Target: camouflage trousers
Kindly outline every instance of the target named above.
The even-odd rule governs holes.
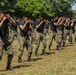
[[[42,51],[43,49],[45,52],[46,46],[46,38],[44,34],[45,33],[36,32],[36,40],[35,38],[36,42],[36,46],[35,51],[39,51],[38,50],[40,43],[41,40],[43,45]]]
[[[45,35],[49,34],[49,29],[46,29],[45,27],[44,32]]]
[[[36,33],[36,29],[33,29],[31,33],[31,43],[35,43]]]
[[[26,37],[18,35],[19,48],[19,57],[22,57],[24,50],[25,46],[28,52],[28,56],[31,56],[30,53],[32,54],[32,47],[31,42],[28,36],[24,36]]]
[[[75,30],[74,35],[75,41],[76,43],[76,27],[75,25]]]
[[[57,30],[58,38],[58,42],[61,43],[63,38],[63,31],[61,30]]]
[[[3,55],[4,49],[6,51],[8,55],[13,55],[13,51],[12,46],[7,37],[0,37],[0,57],[4,56]]]
[[[16,34],[17,36],[17,31],[14,31],[10,30],[9,39],[10,42],[12,43],[14,41]]]
[[[66,42],[67,35],[69,35],[69,39],[72,43],[72,30],[70,30],[64,29],[63,41],[64,42]]]
[[[58,45],[58,41],[57,37],[58,39],[57,35],[58,36],[56,31],[54,31],[50,30],[49,35],[49,39],[48,48],[49,48],[52,46],[53,40],[54,39]]]

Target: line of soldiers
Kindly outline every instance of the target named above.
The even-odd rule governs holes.
[[[66,44],[66,39],[68,34],[69,36],[69,41],[71,45],[72,43],[72,34],[74,34],[75,36],[75,41],[76,43],[76,34],[75,27],[76,19],[72,18],[68,18],[55,16],[53,19],[52,18],[50,22],[48,19],[44,19],[43,16],[39,15],[39,16],[35,21],[33,20],[27,19],[29,18],[25,16],[24,15],[22,19],[19,19],[15,17],[14,18],[9,15],[10,14],[5,14],[4,12],[0,11],[0,61],[1,61],[3,54],[4,49],[6,51],[8,55],[7,59],[7,63],[6,70],[13,70],[13,68],[11,66],[11,62],[13,57],[13,53],[12,44],[16,36],[19,44],[19,49],[18,62],[20,63],[22,62],[22,58],[21,58],[23,54],[25,46],[26,46],[26,48],[28,52],[28,60],[26,61],[33,62],[35,61],[31,59],[32,53],[32,48],[33,50],[32,46],[33,42],[36,46],[35,47],[35,56],[38,56],[38,52],[40,44],[41,41],[43,46],[42,48],[42,52],[41,55],[47,55],[45,51],[46,51],[46,47],[48,47],[49,52],[51,49],[52,43],[54,38],[55,42],[56,40],[57,46],[57,50],[62,50],[62,46],[64,46],[65,48]],[[47,43],[46,38],[48,32],[49,40],[48,38],[49,42],[47,45],[46,41]]]

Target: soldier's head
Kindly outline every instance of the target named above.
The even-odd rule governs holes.
[[[38,18],[41,22],[43,20],[43,16],[41,15],[40,14]]]
[[[4,16],[5,15],[3,11],[0,10],[0,18],[1,20]]]
[[[23,20],[24,22],[28,20],[28,17],[24,16],[23,15]]]
[[[54,20],[57,21],[58,20],[58,16],[54,16]]]

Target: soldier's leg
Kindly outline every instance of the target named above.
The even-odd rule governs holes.
[[[35,34],[33,30],[31,33],[31,42],[32,44],[35,43]]]
[[[3,46],[4,44],[1,38],[0,39],[0,61],[1,61],[3,54]]]
[[[36,33],[36,40],[35,38],[36,45],[35,52],[35,56],[38,56],[38,54],[37,54],[40,43],[40,34],[38,33]]]
[[[45,27],[44,31],[45,37],[47,34],[47,29]]]
[[[49,37],[48,49],[50,51],[52,44],[54,36],[54,33],[51,31],[50,30]]]
[[[62,31],[60,30],[58,30],[58,45],[57,50],[61,50],[61,46],[62,38]]]
[[[63,47],[65,47],[66,41],[67,34],[67,30],[64,30],[63,41]]]
[[[32,52],[32,46],[31,41],[28,36],[27,38],[26,36],[26,42],[25,40],[26,44],[26,48],[28,52],[28,61],[33,62],[32,58],[31,60]]]
[[[3,39],[5,44],[4,47],[8,55],[7,60],[7,65],[6,70],[13,70],[12,66],[11,68],[11,63],[13,56],[14,53],[13,52],[12,45],[9,41],[9,40],[5,38]]]
[[[16,31],[10,31],[9,41],[12,43],[14,40],[16,33]]]
[[[75,23],[75,27],[74,36],[74,40],[76,43],[76,25]]]
[[[23,37],[19,37],[18,41],[19,39],[19,53],[18,58],[18,62],[21,63],[22,61],[21,57],[22,57],[24,50],[25,38]]]
[[[42,35],[42,39],[43,37],[42,42],[43,46],[42,51],[42,55],[46,55],[45,51],[46,49],[46,37],[43,33]]]
[[[69,41],[71,45],[72,43],[72,38],[73,40],[72,35],[72,30],[70,30],[69,33]]]
[[[76,43],[76,32],[75,30],[74,36],[74,40]]]

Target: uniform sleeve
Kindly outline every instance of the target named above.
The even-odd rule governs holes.
[[[34,24],[35,24],[35,27],[39,24],[37,19]]]
[[[7,25],[10,21],[11,20],[7,19],[3,22],[6,24],[7,22]]]
[[[51,20],[50,23],[50,25],[53,24],[53,20]]]
[[[21,20],[18,25],[18,26],[23,25],[23,22]]]

